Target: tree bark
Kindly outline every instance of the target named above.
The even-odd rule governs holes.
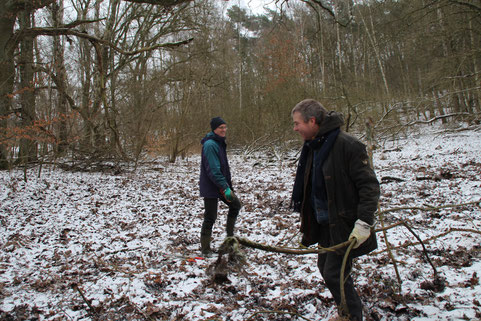
[[[13,91],[15,71],[14,62],[14,49],[9,41],[14,32],[14,27],[16,19],[16,14],[4,1],[0,1],[0,85],[0,165],[0,169],[8,169],[8,139],[7,134],[8,124],[7,119],[11,110],[11,95]]]
[[[22,39],[20,46],[20,77],[21,120],[21,124],[25,132],[31,134],[26,137],[21,137],[20,141],[19,158],[22,163],[28,163],[37,159],[37,144],[36,136],[38,133],[34,125],[36,119],[35,100],[35,90],[33,64],[33,39],[31,36],[27,36]],[[20,29],[27,29],[32,27],[31,12],[27,11],[23,11],[19,13]]]
[[[64,57],[64,45],[61,36],[54,36],[53,39],[54,64],[53,69],[59,82],[61,83],[61,87],[63,90],[58,90],[57,97],[58,127],[58,140],[57,151],[59,154],[63,154],[68,146],[67,123],[66,117],[68,112],[67,109],[67,99],[66,95],[67,79]],[[52,17],[53,27],[60,27],[63,23],[64,0],[58,0],[58,3],[53,4],[51,13]]]

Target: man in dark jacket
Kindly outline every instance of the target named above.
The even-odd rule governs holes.
[[[204,219],[201,230],[201,251],[205,256],[212,252],[210,245],[211,241],[212,229],[217,217],[218,203],[219,199],[229,206],[226,227],[226,232],[227,236],[233,236],[236,219],[241,207],[241,203],[234,193],[232,188],[231,175],[226,152],[226,133],[227,127],[225,122],[221,117],[216,117],[211,120],[210,124],[212,131],[207,134],[201,141],[202,147],[202,153],[199,185],[200,189],[200,196],[204,198],[204,204],[205,210],[204,215]]]
[[[344,285],[347,311],[341,307],[340,276],[344,253],[329,252],[318,256],[318,267],[326,283],[338,306],[340,316],[347,317],[351,320],[362,320],[362,303],[354,287],[350,274],[353,258],[368,253],[378,247],[373,227],[374,219],[380,192],[379,183],[371,166],[365,145],[355,138],[339,130],[343,123],[342,115],[332,111],[328,112],[319,102],[308,98],[298,103],[292,110],[294,128],[305,140],[297,169],[292,198],[293,209],[301,214],[301,224],[300,229],[303,234],[302,242],[306,247],[317,243],[323,247],[330,247],[354,238],[356,242],[347,262],[345,270],[346,279]]]

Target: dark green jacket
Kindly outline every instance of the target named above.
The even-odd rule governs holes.
[[[200,193],[201,197],[210,198],[220,198],[224,190],[228,188],[232,189],[231,174],[226,152],[226,147],[225,138],[218,136],[213,132],[209,132],[201,141],[202,147],[200,176],[199,183]]]

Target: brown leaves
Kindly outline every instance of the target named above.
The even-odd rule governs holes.
[[[443,292],[446,286],[446,280],[443,278],[438,276],[436,277],[435,277],[433,281],[429,281],[427,280],[421,283],[420,286],[421,289],[427,290],[435,292]]]
[[[479,285],[479,278],[477,274],[477,272],[473,272],[473,273],[472,277],[468,280],[467,286],[468,284],[471,287],[475,287],[473,286]]]

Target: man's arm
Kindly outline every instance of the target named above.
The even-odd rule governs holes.
[[[374,225],[374,213],[376,212],[380,194],[380,186],[374,171],[371,167],[365,145],[360,142],[356,142],[351,147],[351,161],[349,170],[351,178],[355,185],[358,192],[358,196],[359,200],[357,212],[358,214],[358,218],[370,225]]]

